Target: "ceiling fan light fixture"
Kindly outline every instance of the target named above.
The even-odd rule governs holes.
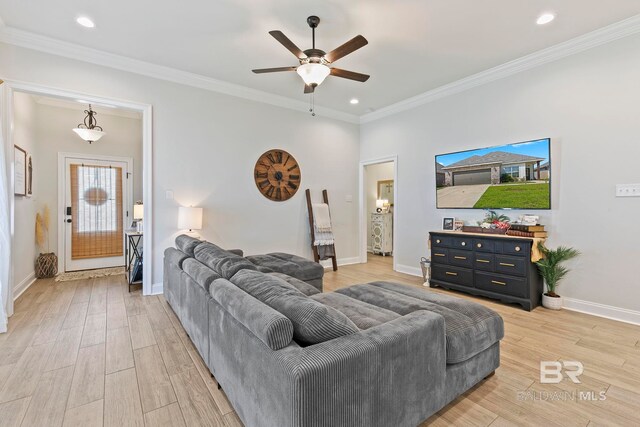
[[[302,78],[306,85],[312,86],[314,87],[320,85],[324,80],[331,72],[329,67],[323,64],[319,63],[306,63],[297,67],[296,71],[301,78]]]

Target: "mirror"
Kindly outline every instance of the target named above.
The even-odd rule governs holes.
[[[378,187],[377,198],[380,199],[388,199],[390,206],[394,205],[394,180],[383,180],[377,182],[377,189]]]

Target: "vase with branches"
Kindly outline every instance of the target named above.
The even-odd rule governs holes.
[[[562,305],[562,298],[556,293],[556,289],[560,282],[570,271],[563,263],[580,255],[579,251],[573,248],[565,246],[560,246],[555,249],[549,249],[540,241],[537,246],[544,257],[536,262],[539,271],[544,280],[547,292],[543,294],[543,305],[548,308],[559,309]]]
[[[48,278],[53,277],[57,274],[58,266],[58,259],[54,252],[49,252],[49,244],[50,210],[46,204],[43,208],[42,215],[39,211],[36,215],[35,231],[36,243],[40,251],[40,253],[35,264],[35,273],[37,278]]]

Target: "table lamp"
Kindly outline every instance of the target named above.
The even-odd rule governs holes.
[[[133,210],[133,218],[135,222],[136,220],[136,229],[139,233],[143,231],[143,222],[144,210],[142,202],[138,202],[134,205]]]
[[[193,230],[200,230],[202,227],[202,221],[203,209],[194,207],[179,207],[178,220],[178,228],[182,230],[188,229],[189,230],[186,234],[190,235],[194,237],[198,237],[200,236],[193,232]]]

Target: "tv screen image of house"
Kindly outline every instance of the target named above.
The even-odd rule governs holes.
[[[439,209],[451,208],[484,209],[551,209],[550,188],[551,173],[550,164],[550,138],[542,139],[493,147],[439,155],[435,156],[436,166],[436,204]]]

